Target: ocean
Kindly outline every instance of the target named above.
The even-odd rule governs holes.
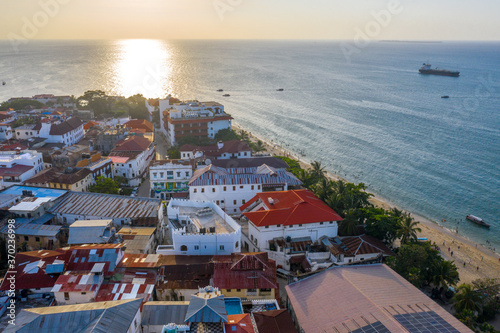
[[[139,92],[148,97],[163,97],[170,93],[182,99],[214,100],[223,103],[236,122],[253,133],[283,146],[308,161],[319,160],[331,172],[353,182],[365,182],[370,191],[407,210],[428,218],[479,243],[500,250],[500,42],[444,42],[440,43],[374,42],[359,46],[347,41],[191,41],[118,40],[114,41],[32,41],[15,51],[7,41],[0,42],[0,80],[7,84],[0,87],[0,100],[43,93],[81,95],[85,90],[101,89],[112,95],[131,95]],[[460,78],[420,75],[417,70],[426,60],[434,66],[461,71]],[[493,226],[489,231],[464,219],[467,214],[478,215]],[[441,95],[449,95],[450,99],[442,99]],[[231,97],[221,97],[226,92]]]

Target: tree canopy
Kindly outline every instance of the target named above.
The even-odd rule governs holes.
[[[112,194],[118,194],[119,192],[119,187],[117,182],[110,178],[104,177],[105,176],[101,176],[96,179],[96,184],[90,186],[89,188],[89,192],[99,193]]]
[[[40,102],[35,100],[30,100],[20,99],[18,100],[14,100],[10,102],[6,101],[0,104],[0,111],[5,111],[11,108],[14,110],[21,110],[29,108],[36,108],[34,109],[40,108],[44,106],[44,104]]]

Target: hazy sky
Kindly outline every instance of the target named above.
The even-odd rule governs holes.
[[[189,0],[1,0],[0,11],[0,38],[24,37],[30,39],[105,39],[130,38],[187,39],[354,39],[359,32],[370,33],[372,39],[455,40],[500,40],[500,1],[496,0],[383,0]],[[378,23],[372,12],[384,11],[391,14]]]

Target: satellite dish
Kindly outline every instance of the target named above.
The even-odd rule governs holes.
[[[211,164],[211,160],[210,159],[206,159],[205,162],[206,165],[210,165]]]

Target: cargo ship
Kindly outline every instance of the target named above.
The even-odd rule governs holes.
[[[427,63],[424,63],[422,67],[419,69],[419,73],[422,74],[438,75],[442,76],[446,76],[459,77],[460,73],[461,72],[455,71],[450,71],[443,69],[439,69],[437,68],[433,69],[431,68],[431,64]]]

